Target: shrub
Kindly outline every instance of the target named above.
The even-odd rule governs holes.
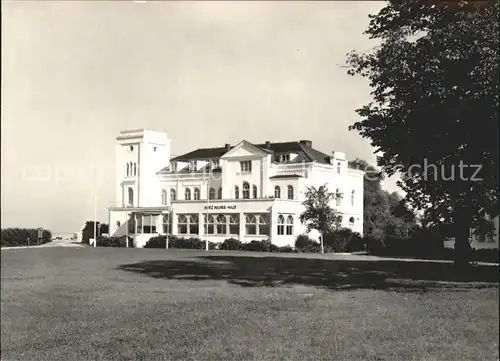
[[[320,243],[310,238],[308,235],[303,234],[298,236],[297,237],[295,243],[295,247],[298,251],[302,252],[317,253],[321,251],[321,248]]]
[[[380,239],[367,236],[369,237],[364,237],[362,240],[363,246],[367,252],[373,254],[377,254],[383,249],[385,245],[384,244]]]
[[[410,238],[400,238],[392,236],[387,237],[384,243],[384,247],[374,251],[373,253],[386,256],[415,257],[417,258],[438,259],[446,259],[450,256],[450,252],[446,252],[444,246],[444,237],[436,230],[420,228],[414,231]]]
[[[28,246],[28,237],[29,239],[29,245],[38,245],[38,229],[16,228],[7,228],[1,230],[1,247],[26,246]],[[47,243],[51,241],[52,235],[50,231],[44,229],[41,241],[41,245]]]
[[[209,250],[216,250],[220,249],[221,243],[216,243],[209,241]]]
[[[224,241],[222,244],[221,243],[219,249],[222,250],[243,250],[243,245],[239,240],[232,238],[231,238],[224,240]]]
[[[198,238],[185,238],[174,236],[169,236],[169,248],[178,249],[205,249],[205,241]],[[161,235],[150,238],[143,248],[159,248],[166,249],[166,236]],[[209,242],[209,249],[212,250],[217,249],[218,244],[213,242]]]
[[[296,252],[292,247],[287,245],[288,246],[285,246],[279,247],[278,251],[281,253],[291,253]]]
[[[169,248],[180,249],[204,249],[205,247],[205,242],[200,239],[195,237],[187,238],[172,236],[169,239]]]
[[[278,252],[279,248],[268,240],[252,240],[251,242],[243,244],[243,250],[247,251],[262,252]]]
[[[497,248],[495,249],[477,249],[473,251],[473,260],[479,262],[499,263],[499,249]]]
[[[125,248],[127,245],[127,236],[113,236],[109,237],[98,237],[97,242],[97,247],[118,247]],[[133,248],[134,246],[133,239],[130,237],[128,237],[128,244],[129,248]]]
[[[347,228],[343,228],[325,235],[324,238],[324,243],[325,249],[335,252],[351,252],[355,250],[360,250],[365,249],[361,242],[361,236],[358,234]]]
[[[146,242],[144,248],[161,248],[165,249],[166,247],[166,236],[156,236],[151,238]]]

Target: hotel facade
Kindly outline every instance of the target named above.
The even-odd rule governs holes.
[[[171,142],[166,133],[143,129],[121,131],[116,140],[116,200],[114,206],[109,208],[109,233],[114,236],[129,235],[133,239],[135,247],[143,247],[151,237],[167,234],[184,237],[195,237],[213,242],[221,242],[229,238],[236,238],[243,242],[266,239],[278,246],[293,245],[297,236],[307,232],[299,218],[304,209],[303,203],[307,187],[326,185],[331,193],[340,193],[342,197],[333,201],[331,206],[341,213],[341,226],[363,234],[363,171],[350,169],[344,153],[334,152],[327,154],[314,149],[311,142],[306,140],[276,143],[267,141],[261,144],[254,144],[244,140],[233,146],[226,144],[221,147],[200,149],[171,158]],[[314,230],[309,235],[315,239],[319,235]]]

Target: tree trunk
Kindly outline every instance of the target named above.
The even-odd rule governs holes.
[[[321,253],[324,254],[324,246],[323,237],[323,233],[320,233],[320,241],[321,249]]]
[[[469,266],[471,261],[472,251],[469,239],[471,220],[467,215],[458,213],[456,217],[455,222],[455,227],[454,233],[455,237],[454,250],[455,265],[460,266]]]

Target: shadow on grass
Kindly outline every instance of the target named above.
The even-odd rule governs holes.
[[[424,262],[374,261],[329,260],[305,258],[233,256],[200,256],[195,260],[160,260],[121,265],[118,269],[137,273],[157,278],[198,281],[205,280],[221,280],[244,287],[279,287],[294,285],[314,286],[336,290],[363,289],[383,289],[395,291],[422,291],[446,289],[455,290],[498,287],[498,266],[474,266],[467,269],[458,269],[453,264]]]

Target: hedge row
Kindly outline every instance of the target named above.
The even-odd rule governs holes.
[[[287,246],[279,247],[266,240],[254,240],[248,243],[244,243],[234,238],[230,238],[221,243],[217,243],[209,242],[209,249],[250,251],[259,252],[296,252],[319,253],[321,250],[320,243],[312,239],[306,235],[300,235],[296,238],[295,247]],[[325,252],[348,252],[361,251],[366,249],[365,245],[359,235],[348,230],[339,230],[334,234],[325,236],[324,243]],[[173,236],[169,236],[169,248],[194,249],[206,249],[205,241],[198,238],[184,238]],[[146,243],[145,248],[166,248],[166,236],[157,236],[152,238]]]
[[[221,243],[209,242],[209,250],[237,250],[263,252],[293,252],[293,248],[288,246],[282,247],[278,247],[270,242],[268,241],[254,240],[248,243],[244,243],[234,238],[230,238]],[[178,249],[205,249],[206,245],[205,241],[198,238],[184,238],[173,236],[169,236],[169,248]],[[159,248],[166,249],[166,236],[157,236],[152,238],[146,243],[145,248]]]
[[[127,245],[127,236],[119,236],[103,237],[101,236],[97,238],[97,242],[96,246],[99,247],[126,247]],[[133,248],[134,246],[133,239],[130,237],[128,237],[128,244],[129,248]]]
[[[7,228],[1,230],[1,247],[27,246],[29,245],[33,246],[38,244],[38,229],[16,228]],[[52,237],[52,233],[48,230],[43,229],[43,236],[40,244],[42,244],[50,242]]]
[[[324,251],[328,253],[333,252],[366,252],[370,254],[380,256],[448,260],[454,260],[454,250],[444,248],[444,241],[439,234],[424,231],[416,234],[411,239],[403,239],[389,238],[384,242],[367,237],[362,237],[348,229],[342,229],[324,236]],[[296,239],[294,248],[289,246],[279,247],[267,241],[255,240],[248,243],[243,243],[236,239],[230,238],[221,243],[209,242],[209,249],[263,252],[293,252],[316,253],[321,252],[321,247],[319,242],[312,239],[306,235],[299,235]],[[198,249],[205,249],[205,241],[195,238],[188,239],[169,236],[169,248]],[[498,249],[483,249],[474,251],[472,257],[475,261],[490,262],[499,262]],[[144,247],[148,248],[166,248],[166,236],[158,236],[150,239]]]

